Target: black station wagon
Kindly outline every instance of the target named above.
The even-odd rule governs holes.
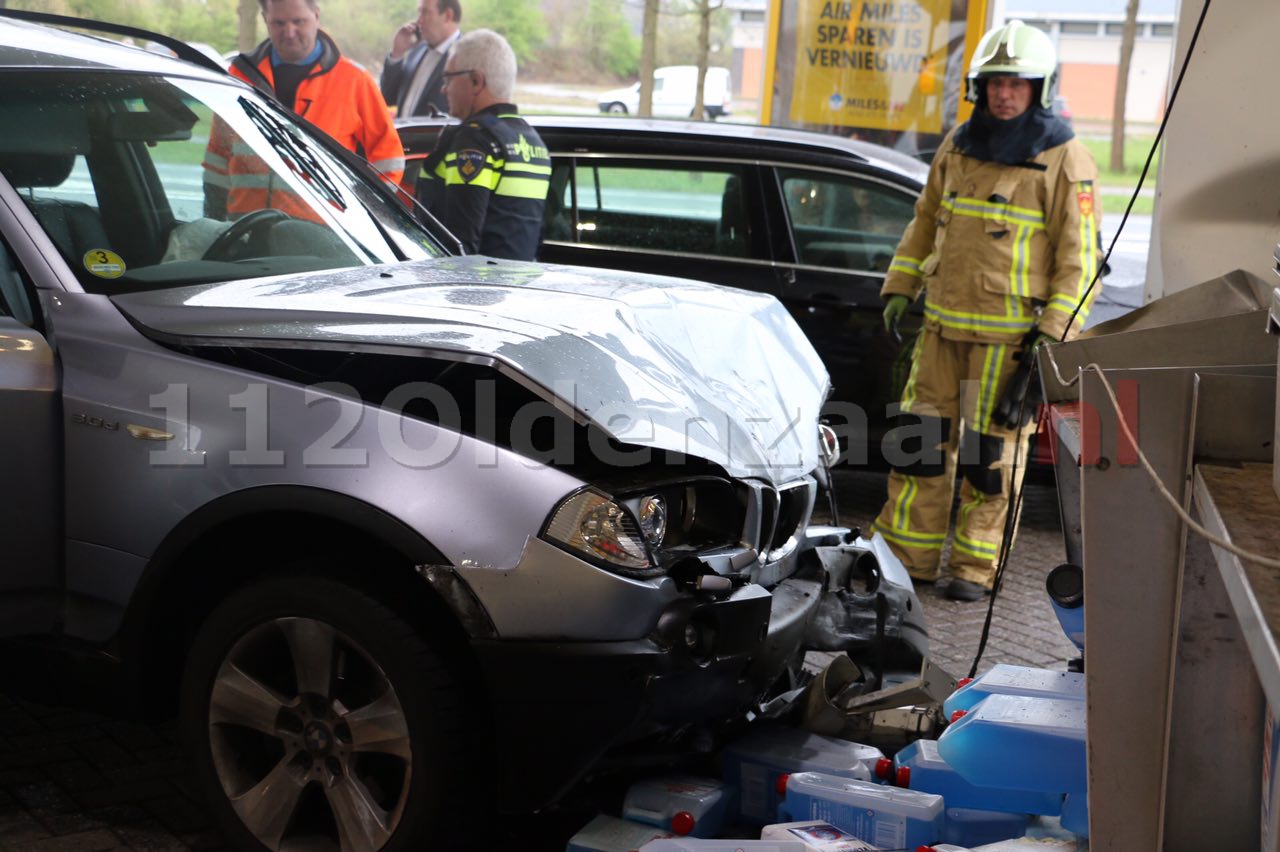
[[[781,300],[812,342],[830,373],[833,389],[826,411],[850,436],[848,461],[860,462],[863,449],[873,461],[888,420],[885,407],[898,400],[910,350],[882,331],[879,291],[898,240],[912,217],[914,202],[927,176],[927,165],[889,148],[836,136],[771,127],[605,117],[528,116],[552,152],[553,169],[539,260],[546,262],[602,267],[698,279],[774,295]],[[410,159],[406,180],[411,183],[445,123],[439,120],[412,118],[396,122]],[[865,415],[871,442],[859,441],[861,413]],[[902,329],[905,335],[920,324],[916,315]]]

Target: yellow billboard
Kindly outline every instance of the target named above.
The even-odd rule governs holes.
[[[954,0],[905,0],[837,2],[801,2],[796,6],[796,64],[790,101],[791,123],[941,133],[948,99],[953,119],[956,111],[955,95],[944,97]]]

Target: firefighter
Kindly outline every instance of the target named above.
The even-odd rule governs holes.
[[[341,55],[335,42],[319,28],[319,8],[316,0],[259,0],[269,37],[251,53],[238,56],[230,68],[232,75],[275,94],[278,100],[334,138],[346,148],[365,157],[392,185],[398,184],[404,169],[404,150],[378,86],[365,71]],[[303,218],[314,218],[308,205],[284,185],[277,185],[265,163],[250,153],[244,153],[234,131],[216,118],[204,160],[205,212],[210,218],[235,218],[269,206]]]
[[[1025,461],[1010,475],[1016,445],[1027,438],[1035,420],[1010,428],[993,415],[1021,359],[1030,358],[1033,345],[1074,335],[1084,323],[1089,305],[1081,303],[1098,269],[1100,212],[1095,162],[1068,125],[1050,111],[1058,72],[1054,47],[1044,32],[1015,20],[986,33],[977,46],[966,80],[966,98],[976,105],[971,119],[953,130],[939,147],[912,220],[899,243],[881,292],[886,330],[893,329],[911,302],[924,293],[924,319],[901,400],[899,423],[886,439],[885,452],[891,466],[887,500],[874,524],[917,581],[939,580],[953,502],[955,474],[962,478],[945,595],[959,601],[976,601],[992,588],[1012,491],[1019,487]]]
[[[516,58],[505,38],[490,30],[480,29],[461,36],[448,55],[443,84],[451,115],[462,117],[461,123],[442,132],[432,154],[424,161],[416,192],[422,204],[461,241],[467,252],[518,260],[534,260],[538,246],[551,171],[549,154],[541,138],[510,103],[516,77]]]

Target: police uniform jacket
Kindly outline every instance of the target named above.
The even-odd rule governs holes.
[[[1093,159],[1077,138],[1044,150],[1022,165],[1006,165],[966,156],[954,145],[955,130],[943,142],[933,161],[927,184],[916,204],[914,217],[898,246],[881,292],[882,296],[901,295],[914,299],[925,291],[925,325],[948,339],[989,343],[1018,342],[1032,327],[1059,339],[1097,272],[1101,211],[1096,197],[1097,171]],[[1083,325],[1088,305],[1084,305],[1075,319],[1073,333]]]
[[[426,208],[459,239],[468,252],[509,259],[534,260],[540,239],[545,202],[551,173],[549,154],[541,138],[510,104],[495,104],[445,131],[423,166],[417,187],[418,196]]]

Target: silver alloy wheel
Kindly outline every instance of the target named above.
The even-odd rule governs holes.
[[[410,789],[412,755],[408,721],[395,690],[380,665],[359,645],[329,624],[312,618],[290,617],[263,623],[241,637],[223,660],[213,685],[208,714],[210,747],[216,774],[235,812],[258,841],[273,851],[297,846],[351,850],[378,850],[390,839],[400,821]]]
[[[611,102],[608,107],[608,112],[611,114],[617,114],[624,115],[628,113],[628,111],[625,105],[619,102]]]

